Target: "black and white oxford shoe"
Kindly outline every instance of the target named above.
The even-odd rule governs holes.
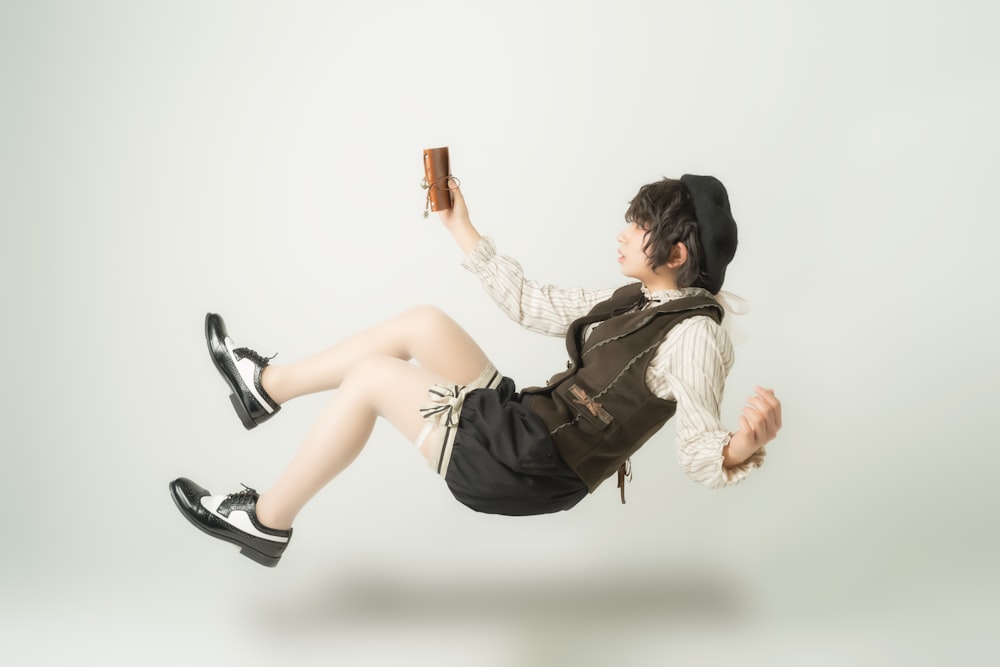
[[[277,565],[291,537],[292,529],[278,530],[263,526],[257,519],[256,513],[257,491],[248,487],[239,492],[223,495],[214,495],[187,478],[179,478],[169,484],[171,496],[175,504],[188,521],[204,533],[239,546],[241,554],[264,566],[273,567]]]
[[[234,346],[221,315],[208,313],[205,320],[205,334],[209,352],[213,363],[231,389],[230,400],[244,427],[248,430],[264,422],[280,410],[280,406],[270,398],[261,385],[261,372],[270,360],[250,348]]]

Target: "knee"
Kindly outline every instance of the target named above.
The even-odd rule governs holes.
[[[415,323],[423,324],[428,323],[434,323],[450,319],[446,313],[438,307],[430,304],[421,304],[410,308],[403,313],[405,317]]]
[[[388,380],[390,361],[399,361],[380,356],[373,356],[358,360],[347,373],[339,388],[341,394],[350,394],[358,396],[368,396],[372,395],[372,390]]]
[[[453,324],[453,320],[442,310],[434,305],[417,305],[409,309],[404,314],[407,320],[408,327],[411,332],[427,334],[433,334]]]

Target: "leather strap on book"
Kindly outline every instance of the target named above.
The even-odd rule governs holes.
[[[425,209],[423,213],[424,219],[428,218],[431,210],[442,210],[432,206],[432,190],[445,191],[450,193],[451,190],[456,189],[460,186],[460,181],[457,177],[451,176],[448,176],[431,181],[426,178],[421,180],[421,188],[427,190],[427,194],[425,204]],[[448,183],[449,179],[455,182],[454,187]]]

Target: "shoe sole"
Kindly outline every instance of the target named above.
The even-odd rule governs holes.
[[[223,540],[240,547],[240,554],[266,567],[275,567],[280,560],[280,556],[274,557],[260,552],[244,544],[235,538],[228,534],[228,529],[220,528],[219,532],[214,531],[200,522],[190,515],[180,503],[176,494],[171,486],[171,497],[175,505],[187,521],[202,532],[212,537]]]
[[[252,418],[236,393],[232,393],[229,397],[232,404],[242,424],[246,430],[251,430],[258,425]]]
[[[239,397],[241,390],[239,386],[233,384],[229,377],[228,370],[218,357],[220,352],[213,346],[212,339],[213,338],[211,324],[212,314],[207,314],[205,320],[205,337],[211,360],[219,373],[230,388],[232,392],[229,397],[232,404],[242,424],[246,430],[250,430],[254,428],[258,425],[252,418],[248,411]]]

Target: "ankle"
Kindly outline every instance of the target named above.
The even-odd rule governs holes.
[[[275,530],[289,530],[292,526],[292,518],[283,517],[281,513],[274,510],[271,503],[266,495],[260,495],[257,500],[255,507],[256,518],[259,523],[265,527]]]
[[[282,390],[282,383],[281,379],[282,375],[280,366],[275,366],[270,364],[261,369],[260,378],[260,384],[267,396],[278,405],[283,404],[288,398]]]

